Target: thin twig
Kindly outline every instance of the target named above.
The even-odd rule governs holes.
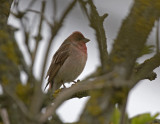
[[[54,12],[53,18],[54,22],[56,21],[57,9],[57,0],[53,0],[53,4]]]
[[[39,47],[39,42],[40,42],[42,38],[41,33],[43,20],[44,10],[45,12],[46,1],[42,1],[41,13],[40,17],[40,21],[37,31],[38,29],[38,33],[36,37],[36,43],[35,48],[32,54],[32,62],[31,67],[32,69],[35,62],[35,58],[37,53],[38,45]]]
[[[38,81],[36,84],[35,82],[35,87],[36,87],[34,91],[34,94],[32,98],[33,99],[31,103],[30,110],[33,114],[37,114],[43,102],[44,95],[41,90],[41,85]],[[31,68],[32,70],[35,62],[35,57],[36,57],[39,44],[42,38],[41,34],[43,19],[43,17],[46,5],[46,1],[42,1],[41,11],[40,20],[39,26],[38,29],[38,33],[36,39],[36,45],[34,50],[32,54],[32,61]],[[42,97],[39,97],[40,96]]]
[[[23,29],[24,39],[25,45],[30,56],[31,58],[31,51],[29,47],[29,39],[30,33],[26,27],[26,23],[25,25],[22,17],[20,20],[21,24],[21,26]]]
[[[123,101],[121,108],[121,113],[120,124],[126,124],[125,120],[126,122],[126,109],[128,97],[128,94],[127,96]]]
[[[45,20],[46,22],[49,26],[53,27],[53,26],[46,17],[44,13],[41,12],[36,10],[29,9],[26,11],[36,13],[36,14],[40,14],[43,18],[44,22]]]
[[[14,0],[13,3],[13,8],[18,8],[19,0]]]
[[[86,6],[87,2],[85,2],[82,0],[78,0],[78,2],[79,2],[82,9],[82,10],[87,17],[89,21],[90,19],[91,21],[90,16],[89,14]]]
[[[31,7],[32,9],[32,7],[36,2],[38,0],[31,0],[29,4],[28,5],[27,9],[24,11],[27,12]]]

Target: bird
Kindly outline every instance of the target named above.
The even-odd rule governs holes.
[[[59,48],[55,53],[52,58],[52,60],[47,73],[46,78],[48,78],[44,91],[49,84],[49,89],[55,91],[61,87],[62,84],[65,87],[64,83],[68,82],[66,83],[74,82],[74,81],[82,72],[86,64],[87,58],[87,48],[86,43],[90,41],[89,39],[84,37],[84,36],[81,32],[77,31],[75,31],[67,38],[64,41]]]

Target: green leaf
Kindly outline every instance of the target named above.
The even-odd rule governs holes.
[[[120,112],[118,108],[115,108],[112,116],[111,121],[112,123],[110,124],[119,124],[120,120]]]
[[[142,114],[132,118],[131,120],[131,124],[150,124],[148,123],[152,121],[160,114],[154,114],[156,115],[152,116],[148,113],[144,113],[146,114]]]

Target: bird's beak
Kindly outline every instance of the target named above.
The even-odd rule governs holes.
[[[86,38],[85,37],[83,41],[86,43],[90,41],[90,40]]]

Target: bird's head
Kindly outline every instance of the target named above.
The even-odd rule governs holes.
[[[76,31],[72,33],[67,39],[71,40],[69,41],[73,41],[76,42],[74,41],[78,42],[82,42],[86,43],[90,41],[89,39],[84,37],[82,33],[78,31]]]

